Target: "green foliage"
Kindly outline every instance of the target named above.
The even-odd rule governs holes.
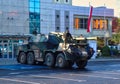
[[[102,56],[110,56],[110,48],[108,46],[104,46],[102,49]]]
[[[113,55],[118,55],[119,51],[116,49],[111,50],[114,52]]]
[[[104,42],[103,38],[99,38],[98,36],[97,41],[98,49],[99,49],[102,50],[100,49],[104,46]]]
[[[120,26],[120,18],[118,18],[118,26]]]
[[[114,44],[118,44],[120,41],[120,33],[116,33],[118,34],[113,34],[111,40],[112,41],[116,43]]]
[[[119,54],[119,50],[118,52],[117,48],[113,48],[111,45],[110,50],[112,53],[111,55],[118,55]]]

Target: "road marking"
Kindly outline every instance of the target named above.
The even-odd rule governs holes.
[[[77,75],[81,76],[94,77],[102,78],[111,79],[120,79],[120,78],[112,77],[99,76],[94,75],[90,75],[78,74],[69,74],[71,75],[75,75],[79,76]]]
[[[118,75],[120,75],[120,73],[118,71],[117,73],[112,71],[108,72],[92,72],[95,73],[106,74]]]
[[[23,83],[32,84],[42,84],[40,83],[32,82],[20,80],[16,79],[4,78],[0,78],[0,80],[10,81]]]
[[[21,74],[18,72],[15,73],[8,73],[12,75],[13,74],[13,75],[17,74]]]
[[[58,79],[71,81],[80,82],[86,82],[86,80],[82,80],[72,79],[60,77],[55,77],[51,76],[53,77],[49,76],[45,76],[33,75],[29,75],[32,77],[42,77],[47,78]]]

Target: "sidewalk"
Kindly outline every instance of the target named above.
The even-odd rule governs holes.
[[[113,56],[109,57],[106,57],[102,56],[97,58],[88,60],[91,61],[102,61],[100,62],[105,61],[120,61],[120,57]]]
[[[120,61],[120,56],[119,58],[117,57],[100,57],[98,58],[88,60],[91,61],[89,62],[96,61],[100,62],[107,61]],[[1,58],[0,61],[0,65],[9,65],[18,64],[16,60],[17,59],[5,59]]]
[[[18,64],[16,60],[17,59],[9,59],[5,58],[7,59],[3,58],[0,58],[0,65],[7,65]]]

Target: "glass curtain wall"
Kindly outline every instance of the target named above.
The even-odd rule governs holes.
[[[35,29],[39,34],[40,32],[40,0],[29,0],[29,24],[30,30],[30,34],[32,34]]]

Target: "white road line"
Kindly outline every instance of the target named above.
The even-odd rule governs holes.
[[[103,76],[90,75],[78,74],[69,74],[72,75],[82,76],[93,77],[103,78],[110,79],[120,79],[120,78],[113,77],[109,77],[105,76],[107,77]]]
[[[120,73],[119,72],[115,73],[117,72],[111,72],[113,71],[109,72],[92,72],[95,73],[106,74],[118,75],[120,75]]]
[[[49,78],[58,79],[71,81],[80,82],[86,82],[86,80],[82,80],[72,79],[67,78],[59,77],[48,76],[44,76],[34,75],[29,75],[32,77],[40,77]]]
[[[12,75],[17,74],[21,74],[18,72],[14,72],[16,73],[8,73],[10,74],[14,74]]]
[[[4,78],[0,78],[0,80],[10,81],[15,82],[25,83],[30,84],[42,84],[40,83],[32,82],[20,80],[16,79]]]

